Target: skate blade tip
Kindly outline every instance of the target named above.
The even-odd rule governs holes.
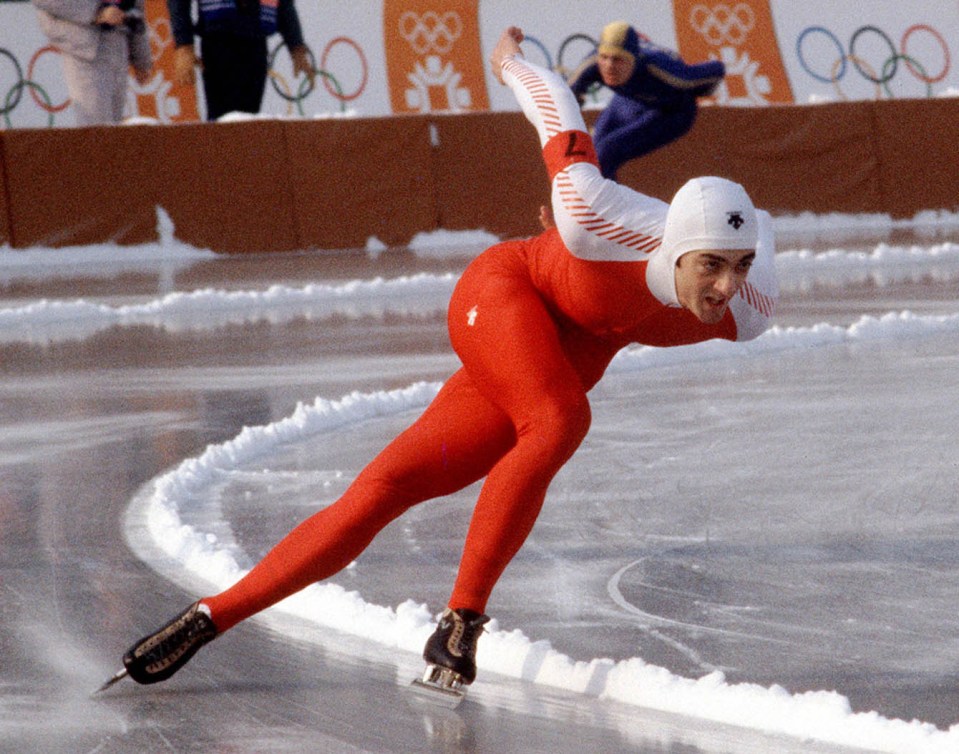
[[[90,695],[96,695],[106,690],[127,676],[128,672],[126,668],[123,668],[112,676]]]

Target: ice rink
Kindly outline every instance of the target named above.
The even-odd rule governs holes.
[[[445,305],[459,271],[489,240],[480,233],[419,238],[411,250],[225,256],[183,246],[160,212],[161,242],[144,246],[0,252],[0,585],[0,752],[78,752],[635,752],[661,754],[878,751],[917,754],[959,751],[959,219],[940,213],[899,224],[882,217],[777,219],[781,303],[776,328],[750,344],[709,343],[683,349],[623,351],[592,395],[595,420],[585,444],[556,479],[535,530],[493,594],[491,631],[480,641],[479,678],[455,713],[419,704],[406,687],[421,670],[420,649],[449,593],[476,489],[421,506],[390,526],[351,568],[221,636],[170,682],[148,688],[126,681],[93,698],[90,693],[118,668],[123,650],[198,597],[224,588],[298,521],[335,499],[368,459],[420,412],[457,363],[445,336]]]

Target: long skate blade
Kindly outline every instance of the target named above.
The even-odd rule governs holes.
[[[464,688],[456,689],[420,679],[416,679],[411,682],[410,687],[419,698],[447,709],[456,709],[467,695]]]
[[[95,691],[92,693],[98,694],[109,688],[127,676],[128,672],[126,668],[123,668],[106,681],[106,682]]]

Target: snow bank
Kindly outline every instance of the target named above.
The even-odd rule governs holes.
[[[140,270],[147,266],[154,269],[159,262],[163,270],[171,272],[217,258],[215,252],[194,247],[176,240],[173,222],[166,211],[157,206],[157,242],[133,246],[123,246],[111,243],[78,247],[14,249],[0,246],[0,283],[7,284],[15,280],[71,278],[81,274],[86,276],[93,275],[109,279]]]
[[[43,300],[0,309],[0,343],[23,342],[44,344],[86,338],[114,326],[150,326],[173,332],[206,331],[220,327],[264,321],[279,324],[302,318],[317,321],[332,317],[432,316],[444,312],[456,281],[456,274],[422,274],[391,279],[355,280],[339,284],[311,284],[300,287],[273,285],[266,289],[234,291],[210,288],[172,293],[142,303],[115,306],[84,300]],[[867,283],[880,287],[926,280],[941,282],[959,281],[959,244],[943,243],[926,246],[892,246],[880,243],[870,253],[838,249],[817,253],[802,249],[777,253],[776,263],[783,295],[797,294],[815,287],[835,287]],[[111,270],[126,270],[143,260],[153,260],[159,248],[171,250],[170,264],[185,263],[208,258],[209,253],[181,248],[168,239],[173,230],[167,230],[166,246],[152,246],[132,251],[95,247],[81,254],[75,265],[102,265]],[[39,268],[66,269],[61,253],[38,251],[0,252],[0,280],[35,265]],[[421,247],[471,249],[482,240],[474,234],[464,234],[459,247],[446,233],[436,239],[418,241]]]

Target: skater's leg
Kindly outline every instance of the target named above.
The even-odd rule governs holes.
[[[214,630],[211,636],[177,628],[157,653],[143,652],[163,631],[143,638],[127,654],[146,658],[140,664],[169,661],[167,646],[174,654],[196,646],[311,583],[332,575],[353,560],[383,527],[415,503],[458,490],[488,474],[467,540],[457,591],[464,602],[482,609],[495,581],[524,540],[535,519],[550,479],[579,444],[590,422],[585,392],[600,376],[614,350],[577,330],[560,332],[531,283],[521,244],[498,246],[472,264],[455,291],[450,308],[451,339],[467,366],[451,378],[421,417],[368,465],[338,501],[303,522],[272,549],[244,578],[223,593],[203,599],[188,615],[209,613]]]
[[[199,601],[161,628],[137,641],[123,657],[125,670],[109,679],[104,689],[127,674],[141,684],[165,680],[182,667],[200,647],[244,619],[316,581],[332,575],[357,557],[379,530],[414,503],[460,489],[485,475],[490,467],[514,442],[513,428],[506,415],[477,391],[462,369],[450,379],[421,417],[372,461],[337,502],[304,521],[274,547],[244,578],[222,593]]]
[[[507,414],[481,392],[462,368],[445,384],[423,415],[381,452],[359,475],[339,500],[304,521],[279,542],[248,574],[222,593],[202,599],[164,627],[135,643],[123,658],[127,673],[142,684],[164,679],[181,667],[198,648],[244,619],[313,583],[336,573],[357,557],[383,527],[415,503],[459,490],[486,475],[495,462],[515,444],[515,427]],[[476,275],[468,269],[461,280]]]
[[[363,471],[336,502],[307,519],[281,540],[246,576],[223,593],[201,600],[209,609],[219,633],[226,629],[316,581],[332,576],[358,557],[380,530],[414,504],[458,490],[483,477],[496,460],[513,444],[513,429],[506,416],[480,394],[462,370],[452,377],[420,418],[381,452]]]
[[[526,538],[537,517],[550,481],[579,445],[590,425],[590,410],[586,394],[612,356],[612,349],[591,347],[584,341],[582,355],[568,356],[567,330],[560,330],[529,278],[492,269],[485,278],[476,276],[460,281],[450,304],[450,330],[452,342],[477,388],[509,416],[516,432],[516,442],[493,466],[482,488],[469,529],[459,572],[449,606],[483,613],[494,584]]]
[[[647,108],[641,104],[616,95],[597,120],[594,135],[596,151],[603,177],[614,179],[619,168],[627,162],[650,153],[680,138],[692,128],[697,113],[695,104],[669,109]]]

